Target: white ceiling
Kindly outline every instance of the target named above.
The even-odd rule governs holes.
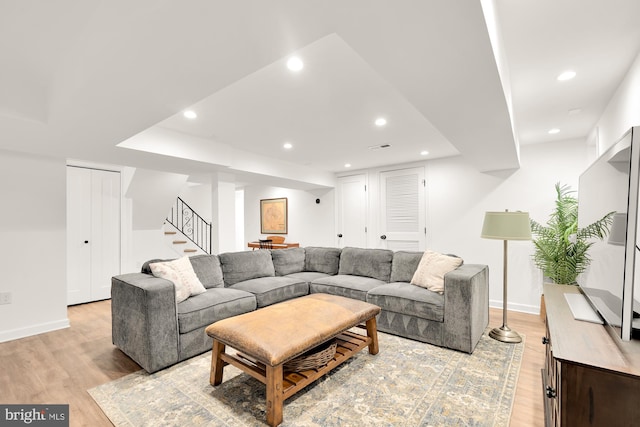
[[[640,50],[640,1],[634,0],[528,0],[522,1],[498,0],[496,4],[500,27],[504,36],[502,42],[507,55],[513,104],[513,111],[518,137],[521,144],[526,144],[584,137],[591,131]],[[573,80],[562,82],[555,78],[566,70],[574,70],[577,74]],[[560,128],[560,133],[553,135],[546,133],[553,128]]]
[[[481,4],[478,0],[373,0],[329,1],[193,0],[182,1],[0,0],[0,149],[194,174],[223,171],[249,182],[305,183],[324,187],[347,162],[357,169],[459,155],[481,171],[518,168],[518,145],[587,137],[640,49],[640,25],[632,20],[640,14],[639,0],[484,0],[490,29],[495,9],[498,61],[494,55]],[[286,69],[285,62],[294,53],[304,59],[305,69],[295,74]],[[577,71],[576,79],[559,83],[555,77],[567,68]],[[186,108],[198,112],[198,119],[188,120],[181,115]],[[372,123],[381,115],[389,123],[380,129]],[[372,151],[370,147],[388,143],[392,147]],[[562,130],[554,136],[546,133],[553,126]],[[281,148],[286,141],[293,144],[291,151]]]

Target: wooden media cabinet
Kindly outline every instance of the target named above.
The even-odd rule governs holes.
[[[604,426],[608,427],[627,426],[640,426],[640,340],[624,342],[610,335],[606,326],[574,319],[563,293],[580,293],[579,287],[563,285],[544,284],[544,297],[546,309],[546,335],[543,339],[543,343],[546,347],[545,367],[542,371],[542,383],[545,405],[545,425],[567,427]]]

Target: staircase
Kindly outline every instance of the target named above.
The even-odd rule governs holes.
[[[171,224],[166,221],[163,226],[166,244],[170,246],[179,255],[186,255],[205,254],[207,253],[192,242]]]
[[[172,208],[163,226],[165,235],[176,252],[189,255],[196,254],[211,254],[211,234],[212,228],[211,223],[207,222],[178,196],[175,204]]]

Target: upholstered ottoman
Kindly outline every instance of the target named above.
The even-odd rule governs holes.
[[[266,307],[259,310],[219,321],[207,327],[206,332],[213,340],[213,348],[210,381],[212,385],[219,385],[222,381],[224,365],[231,364],[246,372],[266,385],[267,423],[272,426],[280,424],[283,418],[283,401],[331,370],[365,347],[369,347],[369,354],[378,354],[378,343],[375,317],[380,311],[379,307],[365,302],[328,294],[313,294]],[[283,364],[332,339],[336,339],[338,344],[335,356],[325,366],[300,372],[285,372]],[[347,330],[366,322],[366,336]],[[238,354],[227,354],[224,349],[227,345],[237,350]]]

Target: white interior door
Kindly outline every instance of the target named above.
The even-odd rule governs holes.
[[[110,298],[111,277],[120,273],[120,174],[116,172],[75,167],[69,166],[67,170],[67,276],[68,294],[67,301],[69,305]]]
[[[366,178],[364,174],[339,178],[337,184],[336,196],[337,202],[337,216],[336,220],[337,232],[337,247],[359,247],[363,248],[367,247],[367,205]]]
[[[120,234],[121,230],[120,223],[120,173],[100,170],[91,170],[92,194],[92,237],[91,248],[91,301],[110,298],[111,282],[111,277],[120,274]]]
[[[411,250],[420,251],[425,250],[426,242],[426,214],[424,168],[415,168],[381,172],[380,177],[380,247],[395,250]]]
[[[68,290],[67,305],[76,304],[91,300],[91,248],[90,244],[91,232],[91,183],[90,174],[87,169],[72,167],[67,167],[67,286]]]

